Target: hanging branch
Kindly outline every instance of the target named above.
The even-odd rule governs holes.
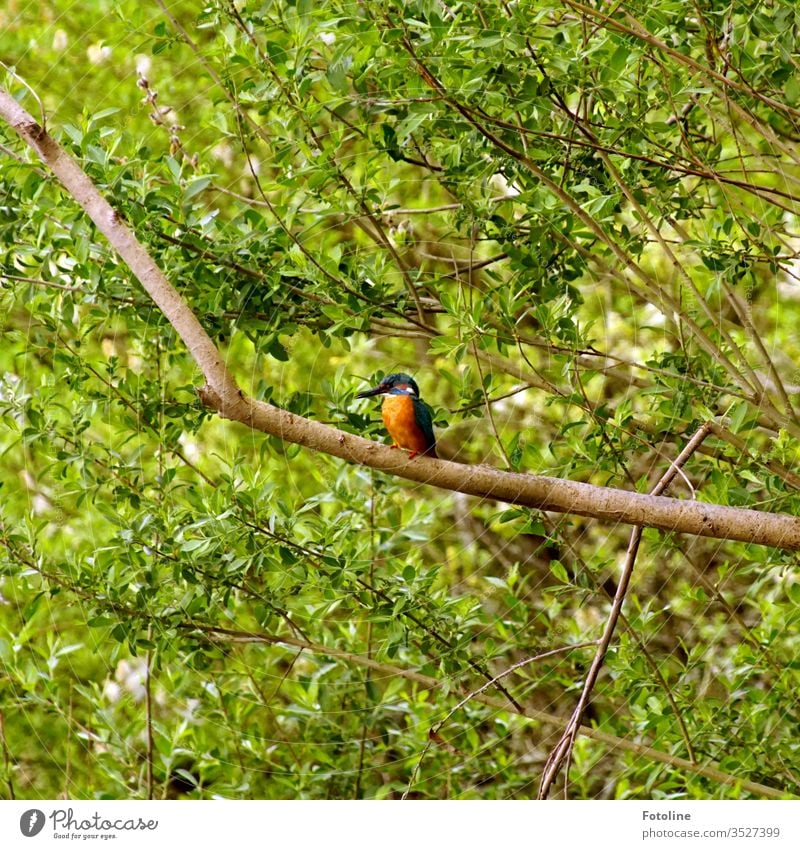
[[[545,799],[562,766],[570,760],[583,715],[603,664],[620,615],[632,574],[642,535],[642,527],[635,527],[631,534],[624,564],[607,622],[577,704],[558,743],[548,757],[542,777],[538,794],[538,799]],[[682,467],[711,431],[710,423],[705,423],[693,436],[653,489],[653,496],[664,492]]]

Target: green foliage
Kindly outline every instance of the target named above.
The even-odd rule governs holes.
[[[800,13],[793,2],[630,2],[606,16],[579,3],[302,2],[170,3],[168,15],[146,4],[54,1],[0,14],[7,87],[37,117],[41,97],[48,127],[131,225],[201,320],[246,391],[299,414],[381,440],[384,431],[374,408],[353,396],[375,372],[409,371],[432,406],[442,457],[644,491],[650,489],[701,422],[716,416],[719,427],[672,487],[677,496],[797,515],[800,422],[790,402],[798,383],[798,88],[794,54]],[[21,797],[382,798],[526,798],[534,794],[556,727],[521,717],[508,701],[567,719],[593,653],[582,647],[525,665],[456,710],[463,697],[522,659],[599,637],[630,531],[409,485],[214,419],[195,397],[200,377],[174,332],[83,213],[7,126],[0,131],[0,454],[0,795]],[[798,587],[788,553],[647,532],[620,628],[585,719],[604,733],[697,762],[697,769],[581,737],[569,774],[570,794],[583,798],[731,798],[754,794],[701,770],[709,762],[733,777],[798,795]]]

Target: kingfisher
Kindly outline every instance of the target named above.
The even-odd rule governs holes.
[[[400,447],[410,451],[409,460],[420,455],[437,458],[436,445],[431,414],[426,404],[420,399],[418,386],[412,377],[404,373],[393,373],[383,378],[377,386],[360,393],[355,398],[362,398],[383,395],[382,408],[382,419],[387,430],[395,443],[392,447]]]

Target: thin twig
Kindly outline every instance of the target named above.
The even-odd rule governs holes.
[[[152,696],[152,675],[151,671],[152,661],[152,650],[148,648],[145,661],[145,697],[147,761],[146,765],[147,773],[147,800],[154,800],[154,756],[155,758],[153,727]],[[152,638],[152,624],[149,624],[147,633],[148,643]]]
[[[513,465],[498,431],[488,393],[484,384],[484,377],[480,362],[480,358],[475,340],[473,339],[471,345],[479,378],[480,386],[488,419],[498,445],[506,463],[507,468],[512,469]]]
[[[423,761],[433,742],[437,741],[438,735],[442,728],[456,712],[469,702],[486,691],[491,686],[515,671],[533,662],[574,650],[597,645],[599,641],[595,640],[564,646],[527,658],[515,663],[477,689],[469,693],[454,706],[441,720],[431,727],[428,740],[413,771],[406,788],[401,798],[405,801],[411,788],[415,782]]]
[[[375,475],[371,470],[370,475],[370,495],[369,499],[370,507],[370,550],[369,583],[374,584],[375,562],[377,555],[375,502],[376,498]],[[354,791],[354,798],[359,799],[361,795],[361,786],[364,770],[364,763],[366,751],[366,742],[369,725],[369,721],[365,711],[360,741],[356,781]],[[373,624],[372,619],[368,618],[366,630],[366,654],[369,659],[373,659]],[[365,704],[369,704],[372,685],[372,670],[368,667],[365,671],[364,689],[365,693]]]

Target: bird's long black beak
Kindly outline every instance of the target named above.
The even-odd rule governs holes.
[[[383,385],[378,385],[378,386],[364,391],[354,396],[358,399],[370,397],[381,394],[387,390]]]

